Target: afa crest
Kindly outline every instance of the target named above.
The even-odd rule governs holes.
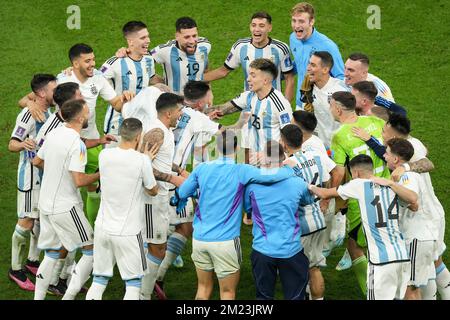
[[[92,85],[90,89],[90,90],[93,95],[97,95],[98,93],[98,91],[95,85]]]

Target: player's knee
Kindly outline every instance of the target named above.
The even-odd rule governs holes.
[[[34,220],[35,219],[26,217],[24,218],[19,219],[17,224],[21,227],[29,231],[31,231],[33,228],[34,224]]]

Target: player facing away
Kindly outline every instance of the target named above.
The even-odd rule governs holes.
[[[266,170],[262,170],[246,164],[235,164],[235,157],[238,146],[237,136],[233,130],[226,130],[217,136],[217,149],[219,156],[218,160],[202,163],[196,167],[179,189],[179,203],[177,207],[177,212],[181,212],[185,206],[188,199],[198,191],[199,197],[193,223],[193,244],[192,259],[196,267],[198,283],[196,299],[202,300],[209,299],[214,285],[213,276],[214,272],[219,280],[220,296],[222,300],[235,299],[237,285],[239,280],[242,257],[240,245],[240,231],[242,215],[243,198],[246,185],[252,182],[259,183],[273,183],[289,178],[294,174],[291,168],[285,167],[279,169],[275,174],[271,174]]]
[[[147,261],[148,267],[148,271],[142,280],[141,300],[149,300],[154,288],[158,270],[165,255],[169,228],[169,190],[171,186],[169,182],[179,187],[184,178],[172,174],[174,150],[174,136],[171,129],[176,127],[178,120],[182,113],[182,109],[183,97],[177,95],[172,93],[162,93],[156,102],[156,109],[158,116],[149,126],[147,134],[151,135],[163,131],[162,143],[156,156],[152,163],[153,170],[155,177],[158,181],[159,191],[157,195],[153,197],[145,195],[144,200],[142,205],[145,209],[144,240],[148,245]],[[157,139],[150,136],[152,141]]]
[[[247,80],[251,61],[260,58],[266,58],[272,61],[277,68],[278,73],[277,77],[273,81],[273,87],[281,92],[282,88],[282,80],[285,79],[285,88],[284,95],[289,102],[293,99],[295,82],[294,84],[293,66],[288,45],[278,40],[270,38],[269,34],[272,30],[272,18],[267,12],[261,11],[252,15],[250,25],[251,37],[239,39],[233,45],[223,65],[216,69],[205,73],[204,77],[204,81],[212,81],[226,77],[229,73],[241,66],[244,76],[244,91],[249,91],[249,84]]]
[[[20,153],[17,178],[17,210],[18,220],[12,237],[11,246],[11,268],[8,273],[10,279],[16,282],[22,290],[34,291],[35,285],[28,279],[25,270],[35,275],[39,266],[39,258],[40,252],[37,247],[40,226],[39,225],[39,212],[38,205],[42,171],[32,166],[32,161],[35,156],[36,150],[36,137],[44,123],[36,121],[32,116],[28,108],[24,108],[17,117],[15,126],[11,135],[8,147],[8,151]],[[56,86],[56,80],[55,76],[47,74],[36,74],[31,81],[31,88],[36,98],[36,103],[47,119],[49,116],[49,107],[54,105],[53,97],[53,93]],[[23,255],[28,239],[30,242],[28,256],[23,269],[22,261]]]
[[[299,223],[299,215],[301,215],[302,207],[313,204],[315,199],[308,191],[307,183],[300,177],[294,176],[287,179],[270,185],[250,184],[246,189],[244,199],[246,211],[252,214],[254,222],[253,227],[253,238],[251,258],[253,275],[256,288],[256,299],[261,300],[274,300],[276,279],[279,274],[285,300],[304,300],[308,279],[308,259],[300,239],[302,232]],[[265,159],[263,166],[269,171],[278,171],[286,157],[284,148],[277,142],[268,140],[264,155]],[[294,125],[289,125],[296,129],[301,130]],[[282,131],[286,130],[288,125]]]
[[[242,146],[245,150],[245,158],[247,164],[257,152],[262,152],[266,142],[270,140],[278,141],[280,137],[280,129],[285,125],[290,123],[292,115],[292,109],[290,104],[279,90],[273,88],[272,81],[277,77],[277,70],[275,65],[269,59],[255,59],[250,65],[248,80],[250,91],[246,91],[242,93],[234,99],[222,105],[213,107],[225,114],[242,111],[252,113],[247,123],[242,130]]]
[[[44,300],[50,282],[53,270],[59,257],[59,251],[63,245],[70,252],[81,247],[83,253],[74,271],[68,288],[63,298],[73,300],[92,272],[93,256],[93,231],[83,212],[83,202],[78,188],[93,183],[99,179],[99,173],[85,174],[86,156],[86,147],[80,137],[80,131],[88,126],[89,114],[89,108],[85,100],[72,100],[66,102],[61,108],[61,113],[66,122],[63,126],[53,130],[48,136],[44,144],[39,150],[32,164],[44,170],[39,201],[41,229],[38,245],[40,249],[45,251],[45,256],[38,270],[36,278],[35,300]]]
[[[416,193],[391,180],[375,177],[373,173],[374,167],[372,159],[368,155],[360,154],[350,160],[349,165],[352,176],[352,180],[347,183],[336,188],[328,189],[320,188],[311,185],[309,189],[321,198],[340,197],[344,199],[352,198],[358,201],[361,213],[361,220],[365,236],[367,240],[367,253],[369,261],[367,271],[367,300],[384,300],[403,299],[410,276],[410,270],[411,264],[406,242],[400,230],[399,223],[399,200],[412,208],[417,209],[417,203],[418,197]]]
[[[436,299],[436,285],[442,300],[446,300],[450,299],[450,274],[442,259],[442,255],[446,248],[444,241],[445,227],[445,213],[441,203],[434,193],[434,189],[431,182],[430,171],[434,170],[434,165],[427,157],[427,149],[420,140],[410,135],[411,127],[408,119],[398,114],[391,114],[388,121],[385,125],[382,133],[383,143],[385,144],[394,138],[402,138],[407,140],[414,146],[414,153],[411,159],[400,166],[397,166],[392,173],[392,180],[399,181],[403,174],[407,172],[414,172],[420,174],[428,187],[427,200],[427,204],[434,209],[430,209],[438,214],[434,223],[434,227],[437,231],[438,235],[435,258],[436,279],[431,279],[426,286],[421,288],[422,298],[426,300],[432,300]],[[353,132],[360,138],[372,149],[380,156],[386,154],[386,147],[380,143],[377,139],[360,130]]]
[[[140,153],[137,149],[141,141],[142,124],[138,119],[128,118],[123,121],[120,128],[120,144],[115,148],[104,149],[99,156],[100,182],[103,190],[99,212],[95,221],[94,247],[93,282],[86,296],[86,300],[100,300],[107,285],[113,274],[114,267],[117,263],[120,274],[126,285],[124,300],[139,300],[141,284],[141,280],[147,267],[141,230],[144,223],[144,212],[142,206],[144,192],[152,196],[157,195],[158,187],[154,178],[148,148],[144,148],[145,154]]]
[[[175,143],[175,152],[172,167],[177,174],[181,176],[188,176],[185,171],[193,152],[195,158],[195,149],[200,147],[194,146],[198,136],[202,135],[210,137],[209,139],[227,129],[241,129],[246,121],[247,113],[242,113],[240,118],[237,123],[231,126],[223,126],[213,121],[204,113],[213,102],[213,95],[210,87],[205,81],[189,81],[184,88],[184,105],[181,116],[174,131]],[[166,254],[158,272],[157,283],[161,289],[163,286],[163,279],[170,265],[182,251],[188,238],[192,237],[193,206],[190,200],[185,209],[178,215],[174,206],[169,206],[170,214],[170,222],[171,226],[175,226],[175,231],[168,237]],[[170,191],[171,199],[175,193],[175,186]]]
[[[150,41],[149,33],[145,24],[140,21],[129,21],[123,26],[122,31],[124,37],[127,42],[128,47],[127,56],[120,58],[114,56],[107,60],[102,66],[100,70],[113,87],[118,96],[124,91],[129,90],[137,95],[142,89],[157,82],[162,81],[155,74],[155,68],[153,59],[148,53]],[[104,123],[104,132],[112,134],[117,138],[119,135],[118,131],[123,119],[121,113],[115,111],[113,107],[108,106]],[[114,147],[116,143],[111,143],[107,147]]]
[[[58,77],[58,83],[73,82],[78,83],[83,97],[89,106],[90,116],[87,128],[81,131],[81,137],[85,139],[97,139],[100,137],[96,123],[96,108],[98,96],[100,96],[112,106],[116,111],[120,112],[122,107],[123,103],[131,99],[135,94],[130,91],[124,91],[118,95],[110,84],[101,73],[95,70],[95,56],[92,48],[85,44],[76,44],[69,49],[69,58],[71,62],[73,70],[70,76],[62,73]],[[100,198],[100,194],[96,192],[98,186],[94,184],[87,187],[86,212],[89,222],[93,225],[99,206]],[[98,168],[98,155],[104,146],[98,145],[97,147],[87,148],[87,158],[86,173],[94,173]]]
[[[405,299],[412,300],[422,300],[421,290],[427,286],[430,279],[435,279],[436,272],[434,266],[435,255],[438,237],[438,229],[436,229],[433,222],[439,219],[439,213],[433,205],[433,201],[430,196],[433,186],[426,181],[422,175],[412,172],[405,172],[401,177],[399,183],[409,189],[417,193],[419,198],[417,210],[412,210],[404,206],[400,205],[400,229],[410,249],[411,271],[411,276],[406,293]],[[387,141],[387,149],[385,154],[385,158],[390,169],[394,170],[408,161],[414,156],[414,147],[407,139],[394,138]]]
[[[300,222],[301,232],[301,239],[305,254],[308,258],[309,262],[309,279],[310,295],[313,300],[323,300],[325,288],[324,280],[319,267],[324,263],[325,259],[323,252],[327,233],[326,232],[327,227],[323,210],[323,203],[319,203],[319,199],[314,199],[314,202],[308,205],[303,205],[299,210],[298,217]],[[332,175],[336,165],[327,155],[313,151],[302,151],[302,144],[303,137],[301,129],[295,125],[290,124],[281,129],[281,143],[288,157],[296,163],[294,170],[298,176],[302,178],[306,183],[318,186],[326,186]]]
[[[370,150],[366,144],[352,134],[352,128],[359,127],[371,132],[371,135],[381,137],[381,133],[384,125],[384,121],[378,118],[369,116],[357,116],[355,111],[356,103],[356,98],[349,92],[342,91],[333,93],[331,97],[330,108],[334,118],[342,124],[333,136],[331,146],[334,161],[337,165],[336,169],[336,173],[331,180],[331,187],[338,187],[344,180],[346,173],[346,166],[351,159],[360,154],[364,154],[368,155],[372,158],[374,165],[374,176],[389,178],[389,171],[383,160],[376,155],[374,151]],[[348,252],[352,261],[352,268],[355,273],[361,289],[364,294],[366,293],[366,276],[367,262],[363,248],[367,245],[362,231],[359,207],[356,200],[350,199],[348,202],[348,209],[346,214],[348,238],[347,245]]]

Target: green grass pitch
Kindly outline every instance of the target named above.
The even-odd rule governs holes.
[[[8,279],[7,272],[10,265],[11,237],[16,221],[16,175],[18,155],[8,152],[7,146],[19,109],[17,105],[19,98],[30,91],[29,83],[34,73],[58,73],[69,65],[67,53],[71,45],[78,42],[88,43],[94,48],[98,67],[120,47],[125,45],[121,32],[122,25],[129,20],[142,20],[148,25],[153,47],[174,38],[175,20],[182,15],[192,16],[198,22],[200,35],[208,38],[212,44],[210,68],[220,67],[232,44],[239,38],[249,36],[249,19],[253,12],[267,10],[273,17],[272,37],[287,42],[290,32],[290,8],[297,2],[292,0],[252,1],[185,0],[117,1],[57,0],[36,1],[3,2],[0,12],[1,29],[0,100],[2,115],[0,119],[0,216],[0,299],[32,299],[32,293],[22,291]],[[337,43],[344,58],[352,52],[359,51],[367,53],[372,61],[370,71],[386,81],[392,90],[397,102],[407,107],[414,135],[425,143],[429,150],[429,157],[437,167],[432,174],[435,191],[446,211],[450,211],[448,187],[450,183],[449,143],[450,129],[449,121],[450,53],[448,42],[450,35],[450,2],[443,0],[429,2],[421,0],[404,1],[375,0],[325,1],[311,0],[316,9],[316,28]],[[352,271],[336,272],[334,268],[343,252],[342,248],[333,253],[328,260],[329,267],[324,269],[327,299],[363,299]],[[183,255],[185,266],[181,269],[171,269],[166,278],[166,292],[171,299],[193,299],[196,291],[196,276],[190,257],[190,241]],[[247,226],[242,226],[242,246],[244,259],[241,278],[237,293],[237,299],[253,299],[255,294],[249,258],[252,230]],[[239,69],[225,79],[212,83],[216,104],[225,102],[242,91],[242,73]],[[81,30],[70,30],[66,27],[67,7],[75,3],[81,8]],[[374,4],[381,8],[381,30],[368,30],[366,22],[370,15],[366,8]],[[122,299],[123,285],[116,273],[104,296],[105,299]],[[106,105],[102,101],[98,105],[98,124],[101,129]],[[235,118],[223,119],[224,124],[234,122]],[[448,261],[450,257],[447,252],[443,259]],[[212,298],[218,299],[217,289]]]

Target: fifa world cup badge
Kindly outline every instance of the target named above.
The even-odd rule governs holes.
[[[91,93],[94,95],[97,95],[98,93],[98,91],[95,85],[92,85],[90,89],[91,89]]]

